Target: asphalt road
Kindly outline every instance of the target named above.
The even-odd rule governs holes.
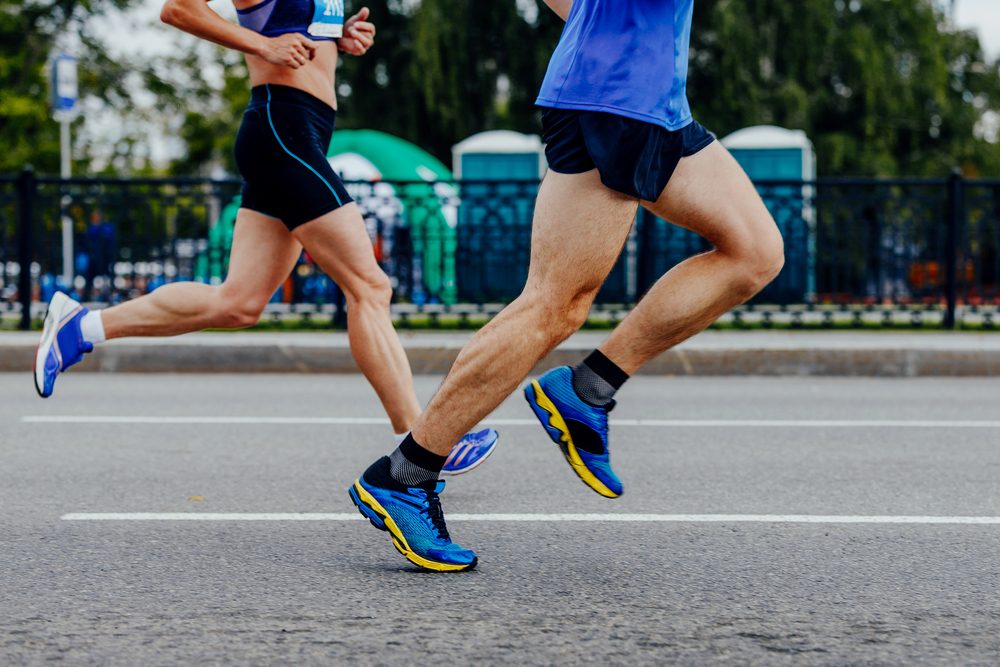
[[[479,551],[480,567],[470,574],[442,575],[417,572],[365,521],[70,521],[69,513],[353,513],[344,489],[369,462],[389,449],[389,426],[362,419],[380,416],[373,394],[357,376],[199,376],[78,374],[62,378],[54,399],[36,399],[28,375],[0,375],[0,664],[325,664],[350,659],[360,664],[562,663],[826,665],[857,664],[996,664],[1000,659],[1000,526],[955,523],[965,517],[1000,517],[998,428],[974,423],[1000,419],[998,380],[692,379],[636,378],[621,391],[613,437],[615,460],[627,492],[615,502],[599,498],[576,480],[532,418],[518,395],[493,415],[504,421],[500,450],[481,469],[450,482],[443,497],[446,513],[696,515],[691,520],[575,521],[462,520],[449,523],[455,539]],[[421,395],[428,396],[439,379],[418,378]],[[888,517],[880,523],[844,523],[844,518]],[[895,517],[917,517],[912,524],[885,523]],[[328,416],[344,423],[307,423]],[[735,514],[747,521],[704,517]]]

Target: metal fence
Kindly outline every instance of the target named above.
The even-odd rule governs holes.
[[[787,264],[779,277],[754,301],[726,316],[729,323],[801,326],[994,326],[1000,311],[1000,181],[967,180],[955,175],[945,179],[770,181],[756,185],[784,234]],[[24,327],[56,289],[68,291],[83,301],[110,304],[144,294],[169,281],[187,280],[216,283],[224,281],[240,182],[196,179],[59,179],[26,173],[0,177],[0,316],[18,315]],[[538,183],[530,181],[347,183],[365,218],[378,259],[395,284],[396,311],[403,315],[491,314],[518,294],[527,274],[533,206]],[[710,247],[698,236],[640,210],[624,252],[598,296],[597,315],[620,317],[669,267]],[[304,254],[296,270],[274,296],[269,310],[275,318],[285,313],[342,315],[342,300],[335,285]]]

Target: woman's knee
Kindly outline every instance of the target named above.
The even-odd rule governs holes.
[[[213,316],[214,326],[220,328],[245,328],[255,325],[259,320],[266,306],[270,296],[250,295],[228,290],[223,286],[219,291]]]
[[[391,302],[393,290],[389,277],[382,270],[375,270],[359,276],[341,286],[348,301],[357,304],[388,308]]]

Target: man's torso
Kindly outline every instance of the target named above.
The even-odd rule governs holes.
[[[669,130],[681,129],[692,120],[686,94],[686,84],[693,0],[574,0],[563,34],[551,60],[537,103],[545,107],[607,112],[659,125]]]

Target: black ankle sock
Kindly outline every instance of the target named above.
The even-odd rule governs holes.
[[[414,486],[432,480],[436,480],[447,458],[446,456],[440,456],[426,449],[414,440],[412,434],[408,434],[395,451],[389,456],[390,466],[390,474],[397,482],[410,486]]]
[[[583,362],[573,368],[573,387],[577,394],[585,401],[595,406],[602,407],[611,403],[614,395],[630,376],[598,350],[594,350]]]

